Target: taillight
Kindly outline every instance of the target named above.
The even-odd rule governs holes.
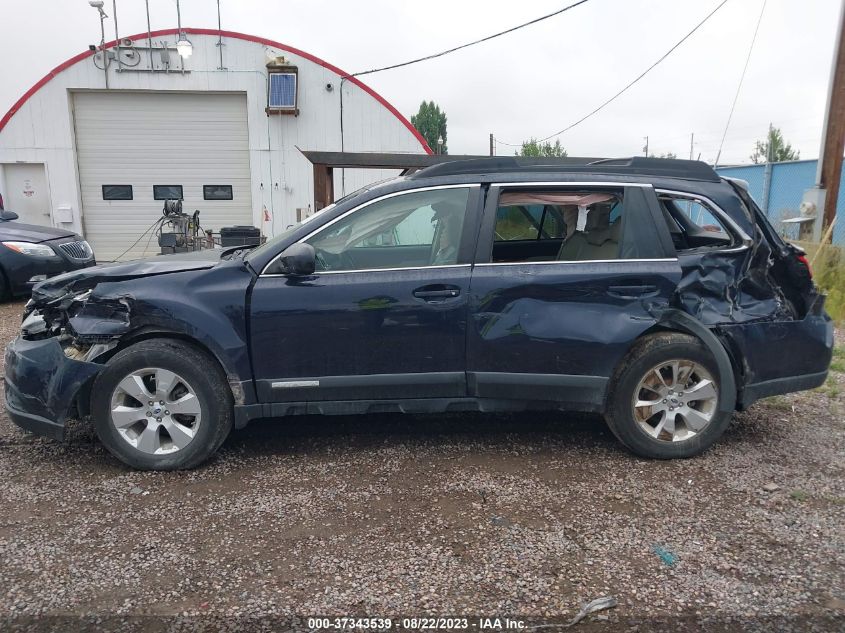
[[[798,261],[802,263],[807,269],[810,279],[812,279],[812,270],[809,262],[805,254],[798,254],[797,257]]]

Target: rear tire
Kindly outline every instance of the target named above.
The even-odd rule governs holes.
[[[643,457],[660,459],[689,458],[703,453],[717,441],[730,423],[731,414],[718,412],[718,401],[722,388],[730,388],[720,384],[718,368],[710,352],[698,338],[684,334],[669,332],[647,336],[637,343],[619,366],[612,381],[607,403],[606,420],[616,437],[632,452]]]
[[[92,389],[91,406],[97,436],[110,452],[130,467],[141,470],[178,470],[194,468],[208,459],[219,447],[233,427],[233,397],[224,373],[215,359],[184,342],[168,339],[152,339],[137,343],[115,354],[97,377]]]

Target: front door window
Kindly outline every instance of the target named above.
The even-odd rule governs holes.
[[[470,189],[461,187],[428,190],[398,195],[378,200],[343,217],[309,237],[306,241],[314,247],[317,257],[317,271],[331,272],[354,270],[373,270],[389,268],[413,268],[456,264]]]

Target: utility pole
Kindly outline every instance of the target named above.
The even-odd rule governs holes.
[[[648,135],[644,137],[645,143],[645,145],[643,149],[644,150],[644,154],[647,158],[648,157],[649,139]]]
[[[489,138],[489,154],[491,157],[495,155],[494,142],[494,137],[493,133],[490,133]]]
[[[689,159],[693,161],[693,156],[694,148],[693,150],[694,144],[694,133],[691,133],[690,142],[690,150]]]
[[[845,41],[843,41],[843,30],[845,30],[845,0],[843,0],[840,9],[840,15],[830,81],[825,119],[824,135],[821,147],[816,179],[816,188],[823,191],[823,206],[822,223],[817,222],[814,228],[815,238],[819,240],[822,233],[836,218],[836,205],[839,192],[845,142]]]

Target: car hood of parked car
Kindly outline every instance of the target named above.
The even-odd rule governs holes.
[[[83,292],[103,282],[115,282],[142,277],[197,270],[208,269],[219,263],[221,256],[227,251],[218,249],[209,249],[195,252],[171,255],[165,255],[133,261],[109,263],[65,273],[51,278],[34,286],[32,293],[33,304],[38,304],[59,299],[71,293]]]
[[[70,237],[76,237],[76,234],[70,231],[53,227],[40,226],[13,221],[0,221],[0,241],[22,241],[38,243],[51,240]]]

